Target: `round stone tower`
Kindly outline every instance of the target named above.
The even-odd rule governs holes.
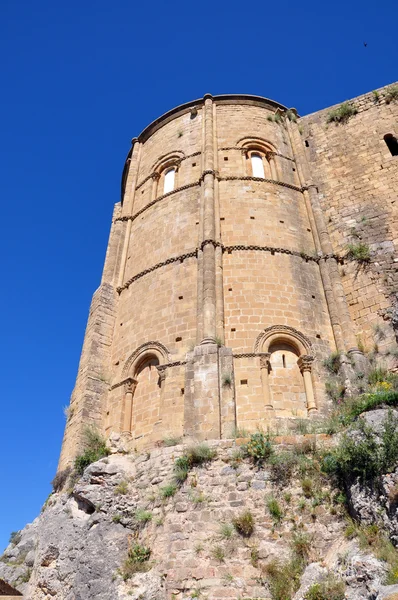
[[[131,448],[150,447],[170,436],[203,439],[232,437],[237,428],[252,431],[275,424],[276,420],[312,417],[329,408],[322,381],[323,361],[334,350],[360,358],[339,274],[318,198],[318,190],[312,181],[295,111],[263,97],[240,95],[206,96],[202,99],[177,107],[153,122],[133,142],[123,170],[121,203],[116,204],[102,282],[93,298],[76,385],[73,392],[60,463],[62,469],[77,453],[85,424],[95,424],[105,435],[119,434]]]

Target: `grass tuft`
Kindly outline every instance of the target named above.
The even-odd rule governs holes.
[[[358,112],[356,108],[349,102],[345,102],[338,107],[330,111],[327,116],[327,123],[334,122],[338,124],[341,123],[343,124],[347,122],[351,116],[354,116]]]

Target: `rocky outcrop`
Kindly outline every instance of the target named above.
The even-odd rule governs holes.
[[[323,476],[305,472],[307,461],[303,436],[290,436],[279,452],[286,451],[286,442],[298,455],[298,468],[290,478],[276,477],[270,465],[258,466],[248,459],[242,459],[235,440],[213,443],[217,457],[203,466],[192,468],[186,481],[176,489],[168,485],[173,481],[175,460],[183,454],[184,447],[159,448],[142,455],[115,453],[89,466],[80,480],[69,490],[51,496],[37,519],[21,532],[16,544],[9,544],[0,563],[0,577],[13,584],[30,600],[91,600],[187,600],[204,597],[209,600],[270,599],[271,593],[266,567],[275,561],[287,569],[297,541],[301,539],[307,564],[294,600],[303,600],[309,588],[332,572],[344,581],[348,600],[392,600],[397,593],[397,586],[384,586],[387,564],[360,549],[355,539],[347,540],[344,534],[346,526],[344,511],[336,501],[336,491]],[[380,499],[377,513],[377,499],[353,483],[351,501],[360,519],[370,522],[383,511],[396,527],[396,513],[392,512],[390,500]],[[124,566],[130,548],[136,545],[150,550],[150,558],[140,570],[129,578]],[[253,516],[254,528],[252,535],[241,536],[231,524],[246,510]],[[387,499],[389,490],[396,480],[394,474],[383,479]],[[271,499],[275,500],[282,514],[277,516],[270,508]]]

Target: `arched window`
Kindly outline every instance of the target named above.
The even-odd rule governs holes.
[[[387,134],[384,136],[384,140],[392,156],[398,156],[398,141],[396,137],[395,137],[391,134]]]
[[[173,167],[166,171],[164,177],[164,184],[163,193],[165,194],[170,192],[174,190],[175,182],[175,175],[176,169]]]
[[[264,179],[265,178],[265,174],[264,169],[263,160],[260,154],[255,153],[251,153],[251,158],[252,176]]]

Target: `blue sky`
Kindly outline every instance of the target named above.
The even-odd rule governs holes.
[[[1,331],[0,362],[2,366],[0,436],[3,451],[0,503],[0,549],[6,546],[11,531],[19,529],[36,516],[51,489],[50,482],[55,472],[65,423],[63,412],[73,388],[91,297],[100,280],[113,205],[119,198],[121,171],[131,140],[153,119],[178,104],[212,93],[247,93],[267,96],[306,114],[398,80],[396,34],[398,2],[386,0],[380,5],[368,0],[325,3],[312,1],[275,3],[226,1],[176,2],[91,1],[3,0],[0,7],[1,97],[1,231],[0,240],[2,283],[0,298]]]

